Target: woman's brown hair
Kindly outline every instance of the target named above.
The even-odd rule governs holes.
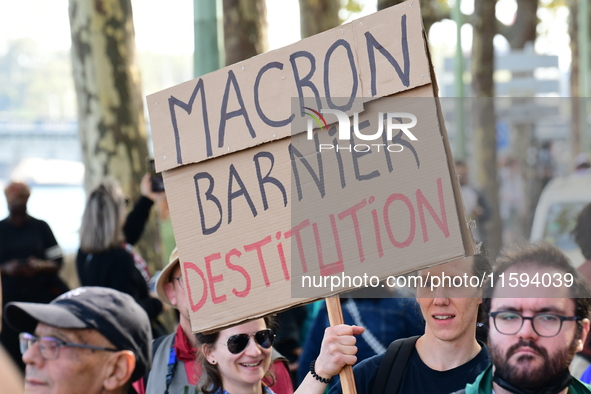
[[[218,390],[223,388],[221,372],[219,372],[218,365],[209,363],[203,351],[203,347],[213,347],[219,337],[219,331],[211,334],[205,334],[199,333],[195,334],[197,340],[200,348],[197,359],[197,361],[201,366],[203,371],[200,380],[201,391],[205,394],[213,394]],[[272,363],[264,377],[271,381],[271,385],[273,385],[275,381],[275,377],[272,371]],[[271,317],[265,317],[264,320],[267,328],[273,329],[275,326],[274,322]]]

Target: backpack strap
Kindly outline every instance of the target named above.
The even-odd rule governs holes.
[[[157,350],[163,341],[169,335],[164,335],[157,338],[152,341],[152,360],[153,360]],[[147,387],[147,384],[151,369],[148,369],[144,375],[144,379],[145,387]]]
[[[415,336],[407,338],[399,339],[392,342],[389,346],[379,367],[373,387],[372,394],[380,394],[391,393],[396,394],[401,383],[405,368],[416,342],[420,336]]]

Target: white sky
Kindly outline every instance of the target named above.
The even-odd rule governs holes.
[[[193,53],[193,0],[132,0],[137,49],[141,51],[175,55]],[[70,38],[68,14],[68,0],[0,0],[0,54],[5,52],[9,40],[25,37],[33,37],[40,47],[49,50],[67,50],[70,46]],[[299,11],[298,0],[267,0],[270,49],[276,49],[299,40]],[[542,9],[538,15],[548,21],[549,34],[537,41],[536,50],[541,53],[560,55],[562,69],[570,66],[570,56],[567,27],[568,10],[564,8],[553,14]],[[455,23],[450,20],[435,25],[430,35],[430,43],[434,50],[451,55],[455,49]],[[514,0],[499,0],[497,4],[497,16],[507,23],[511,23],[516,8]],[[462,31],[462,47],[466,53],[471,45],[471,27],[465,25]],[[359,0],[366,5],[362,14],[375,12],[377,0]],[[473,0],[462,0],[462,12],[471,13],[473,9]],[[498,49],[506,51],[506,45],[502,39],[496,42]],[[452,5],[454,0],[449,0]]]
[[[137,50],[174,55],[193,53],[193,0],[132,0]],[[32,37],[46,50],[67,50],[70,46],[70,35],[68,15],[68,0],[0,0],[0,53],[6,50],[7,41],[25,37]],[[299,9],[298,0],[267,0],[267,8],[269,24],[269,39],[270,49],[276,49],[299,40]],[[357,17],[376,11],[376,0],[359,0],[362,4],[369,3]]]

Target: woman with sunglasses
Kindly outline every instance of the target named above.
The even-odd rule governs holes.
[[[273,330],[269,328],[269,318],[261,318],[211,334],[206,335],[198,333],[196,337],[201,346],[201,351],[198,356],[204,372],[202,390],[204,394],[273,394],[272,390],[261,382],[265,376],[273,378],[270,369],[272,348],[275,337]],[[320,353],[316,361],[316,367],[306,377],[294,394],[323,394],[329,379],[340,371],[344,365],[353,365],[356,360],[355,354],[357,350],[354,336],[362,333],[364,328],[355,326],[340,325],[328,328],[325,334]]]

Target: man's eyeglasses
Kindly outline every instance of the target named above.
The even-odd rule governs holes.
[[[53,337],[38,337],[28,333],[19,333],[20,352],[23,354],[38,341],[38,346],[41,357],[46,360],[56,360],[59,356],[60,347],[71,347],[113,352],[117,352],[117,349],[94,346],[82,344],[66,342]]]
[[[269,349],[273,344],[275,339],[275,335],[272,329],[265,329],[257,332],[249,334],[245,333],[234,335],[228,338],[226,345],[231,354],[238,354],[245,350],[250,340],[250,337],[253,336],[257,344],[261,347],[265,349]]]
[[[499,333],[506,335],[513,335],[518,333],[521,329],[525,320],[530,320],[534,331],[541,337],[555,337],[560,331],[564,321],[574,321],[582,319],[577,316],[568,317],[551,313],[538,313],[531,317],[525,317],[518,312],[508,311],[495,311],[488,314],[493,318],[495,327]]]

